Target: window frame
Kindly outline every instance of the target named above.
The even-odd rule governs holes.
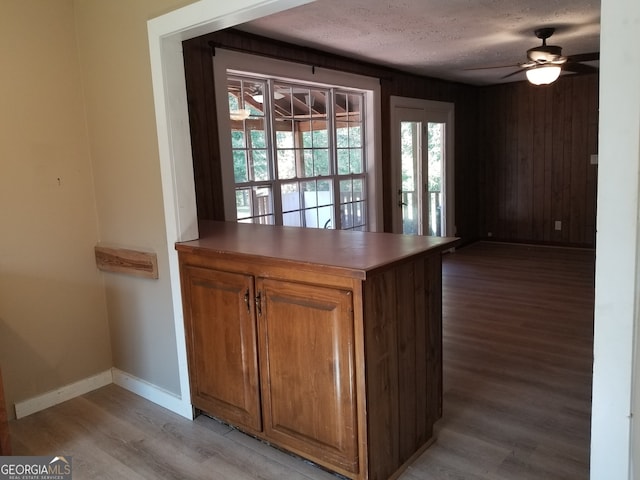
[[[365,188],[367,204],[366,221],[369,231],[382,231],[382,189],[380,156],[380,79],[325,69],[217,48],[213,57],[215,90],[217,110],[218,130],[220,142],[220,153],[222,159],[232,158],[231,137],[229,133],[231,126],[227,93],[227,75],[250,75],[254,78],[272,78],[278,81],[298,84],[302,83],[321,88],[334,88],[341,91],[356,90],[365,90],[364,102],[365,115],[363,119],[366,135],[364,139],[365,173]],[[221,161],[225,220],[237,222],[233,162]],[[334,192],[338,191],[338,181],[352,178],[351,174],[329,177],[334,179]],[[334,205],[334,215],[340,215],[340,206],[341,198],[336,194]],[[279,190],[273,192],[275,209],[280,202]],[[296,182],[317,179],[316,177],[295,178]]]

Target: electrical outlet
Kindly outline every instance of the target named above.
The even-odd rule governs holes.
[[[597,165],[598,163],[598,154],[591,154],[590,157],[590,164],[593,165]]]
[[[492,232],[488,232],[487,236],[490,237],[492,237]]]
[[[554,227],[556,231],[560,231],[562,228],[562,222],[560,220],[556,220],[554,226]]]

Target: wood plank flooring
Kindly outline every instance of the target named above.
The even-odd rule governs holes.
[[[593,327],[593,251],[502,244],[478,243],[446,255],[443,268],[444,415],[437,425],[437,441],[400,476],[401,480],[433,479],[520,480],[587,479],[589,474],[590,409]],[[335,480],[335,476],[201,415],[193,423],[118,387],[112,385],[9,424],[14,455],[72,455],[75,479],[265,479]]]

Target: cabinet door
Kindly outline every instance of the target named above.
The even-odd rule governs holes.
[[[257,356],[257,341],[253,299],[253,277],[241,274],[224,272],[184,265],[183,270],[183,295],[185,299],[185,321],[188,349],[192,402],[195,407],[235,425],[260,432],[261,426]]]
[[[258,279],[257,286],[262,308],[258,310],[260,346],[260,363],[262,383],[264,429],[266,437],[282,446],[333,469],[337,467],[348,472],[358,472],[358,448],[355,391],[353,313],[351,292],[269,279]]]

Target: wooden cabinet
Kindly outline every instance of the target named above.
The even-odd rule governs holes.
[[[273,441],[305,456],[311,456],[355,473],[358,466],[355,383],[352,292],[345,290],[262,278],[257,285],[262,299],[262,313],[259,318],[262,390],[265,435]]]
[[[226,420],[231,423],[256,431],[262,430],[258,368],[256,325],[251,304],[253,297],[253,277],[246,275],[184,265],[182,286],[185,303],[185,315],[188,350],[192,353],[189,357],[192,402],[194,406]]]
[[[433,425],[441,415],[442,381],[440,252],[456,239],[306,229],[214,222],[201,229],[202,239],[178,244],[193,406],[198,409],[352,479],[388,479],[432,441]]]

